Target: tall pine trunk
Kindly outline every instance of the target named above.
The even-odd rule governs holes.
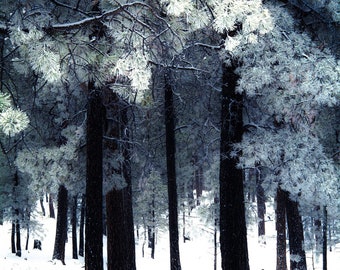
[[[20,224],[20,220],[18,219],[17,218],[15,226],[16,228],[16,256],[21,257],[21,239]]]
[[[53,196],[50,192],[49,197],[49,208],[50,218],[55,218],[55,214],[53,200]]]
[[[255,173],[256,177],[256,194],[257,204],[258,224],[258,233],[259,239],[265,243],[265,241],[263,238],[265,235],[265,220],[266,206],[265,204],[266,200],[263,186],[262,185],[263,180],[262,180],[259,167],[257,168]]]
[[[112,113],[109,117],[113,117],[118,118],[115,125],[110,126],[110,130],[107,130],[108,136],[113,136],[114,134],[121,139],[117,149],[117,145],[107,145],[107,150],[110,151],[120,150],[123,157],[120,172],[125,180],[126,186],[120,189],[114,187],[106,196],[107,232],[107,270],[132,270],[136,269],[135,256],[135,245],[133,219],[132,202],[132,189],[130,141],[128,123],[128,104],[119,99],[118,95],[110,93],[107,93],[111,96],[106,97],[106,101],[111,101],[106,105],[107,109],[107,114]]]
[[[306,257],[304,247],[304,243],[303,226],[301,217],[299,211],[298,206],[298,202],[294,201],[289,197],[289,193],[286,191],[286,210],[288,230],[289,239],[290,259],[290,270],[307,270],[306,261]]]
[[[323,209],[323,224],[322,228],[323,240],[323,270],[327,270],[327,231],[328,221],[327,206],[324,206]]]
[[[173,98],[173,92],[170,79],[170,71],[166,69],[165,74],[165,116],[166,138],[166,154],[167,172],[168,194],[169,222],[170,253],[170,270],[180,270],[181,268],[179,248],[178,215],[177,189],[176,176],[175,151],[176,147],[175,140],[175,120]]]
[[[220,183],[220,237],[222,268],[224,270],[249,270],[247,239],[247,231],[245,219],[243,176],[242,170],[237,167],[238,158],[230,157],[233,143],[241,142],[242,138],[243,123],[242,114],[242,95],[236,93],[236,86],[238,77],[234,72],[234,68],[223,64],[222,68],[223,76],[222,94],[221,125],[220,167],[220,173],[219,177]]]
[[[79,254],[80,256],[84,256],[84,232],[85,214],[85,195],[82,195],[81,208],[80,216],[79,233]]]
[[[65,247],[67,236],[67,219],[68,197],[68,192],[65,186],[64,185],[60,185],[58,191],[58,203],[57,210],[58,208],[57,217],[56,233],[55,240],[54,249],[52,259],[55,259],[60,260],[65,266]]]
[[[16,226],[14,220],[12,223],[11,234],[11,251],[14,255],[16,252],[15,236]]]
[[[88,100],[87,117],[87,145],[86,190],[85,239],[85,270],[103,270],[103,236],[102,209],[103,201],[102,196],[103,174],[102,170],[103,164],[103,151],[102,147],[103,129],[103,109],[101,93],[94,88],[94,84],[91,80],[88,85],[89,96]]]
[[[72,258],[74,259],[78,259],[77,239],[77,196],[76,194],[73,198],[72,213],[71,217],[72,231]]]
[[[276,225],[277,241],[277,245],[276,252],[277,250],[276,261],[276,270],[287,270],[286,247],[286,209],[285,211],[286,205],[286,195],[284,191],[279,187],[277,188],[276,199],[276,207],[275,211],[276,217]]]

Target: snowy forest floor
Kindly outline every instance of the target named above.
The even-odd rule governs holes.
[[[36,218],[41,229],[37,232],[30,235],[29,250],[23,252],[20,258],[11,253],[10,244],[10,237],[11,223],[4,223],[0,228],[0,270],[15,270],[56,270],[58,269],[71,270],[83,269],[84,265],[84,261],[82,257],[77,260],[72,260],[72,248],[71,233],[66,246],[66,266],[62,265],[59,261],[52,261],[51,259],[53,252],[56,220],[45,217],[37,214]],[[193,213],[188,220],[186,231],[190,234],[191,240],[184,243],[181,240],[180,247],[181,262],[183,270],[205,270],[214,269],[214,255],[213,230],[204,225]],[[275,269],[276,257],[276,251],[275,220],[273,214],[269,212],[270,219],[266,222],[266,244],[259,243],[257,235],[257,230],[256,226],[248,226],[248,243],[250,267],[251,270],[271,270]],[[155,259],[150,259],[150,249],[148,249],[146,243],[144,258],[142,255],[143,241],[143,233],[136,243],[136,252],[137,270],[163,270],[170,269],[169,264],[169,252],[168,235],[167,231],[158,231],[155,253]],[[328,269],[331,270],[339,269],[340,261],[340,244],[332,245],[332,252],[328,251]],[[307,256],[308,270],[317,270],[322,269],[322,256],[315,256],[315,251],[307,250]],[[42,243],[42,250],[33,249],[33,239],[41,239]],[[25,248],[26,235],[26,231],[22,230],[22,247]],[[104,263],[106,260],[106,244],[104,239]],[[217,269],[220,269],[220,261],[218,255]],[[287,259],[289,262],[289,251],[287,251]]]

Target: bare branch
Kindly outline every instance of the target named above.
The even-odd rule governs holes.
[[[70,9],[74,11],[76,11],[84,15],[89,16],[91,16],[88,13],[83,11],[79,9],[79,2],[81,1],[78,1],[77,5],[74,7],[60,2],[56,0],[52,0],[50,1],[56,5],[56,6],[60,6],[65,8]]]
[[[108,11],[100,15],[95,16],[83,19],[75,22],[58,24],[54,24],[50,26],[45,29],[47,31],[65,31],[74,29],[78,29],[82,27],[98,21],[106,19],[108,17],[112,17],[117,15],[125,11],[125,9],[130,8],[128,7],[138,6],[149,7],[149,6],[142,2],[134,2],[132,3],[124,4],[113,10]]]

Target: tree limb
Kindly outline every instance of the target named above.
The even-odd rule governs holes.
[[[95,16],[86,18],[75,22],[58,24],[53,24],[45,28],[45,31],[49,32],[58,31],[66,31],[80,28],[100,20],[106,19],[108,17],[112,17],[117,15],[125,11],[127,8],[135,6],[140,6],[149,7],[149,6],[142,2],[134,2],[132,3],[124,4],[113,10],[108,11],[100,15]]]

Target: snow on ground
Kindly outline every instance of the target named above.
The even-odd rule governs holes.
[[[62,265],[59,261],[51,261],[53,251],[56,220],[45,217],[38,218],[43,225],[44,231],[30,236],[29,251],[23,251],[22,257],[20,258],[11,253],[10,244],[10,234],[11,224],[7,223],[0,227],[0,270],[57,270],[61,269],[66,270],[77,270],[84,269],[84,261],[82,257],[78,260],[73,260],[71,256],[72,252],[71,235],[66,246],[66,266]],[[214,270],[214,253],[213,234],[211,229],[209,229],[196,219],[192,217],[193,221],[187,223],[192,225],[186,229],[190,234],[191,240],[184,243],[181,240],[180,247],[182,270],[188,270],[192,269],[199,270]],[[256,226],[248,230],[248,243],[250,266],[251,270],[274,270],[276,261],[275,225],[272,217],[271,221],[266,222],[266,229],[267,233],[265,245],[258,242]],[[136,258],[138,270],[163,270],[170,269],[169,262],[169,249],[168,234],[165,232],[158,232],[158,236],[155,253],[155,259],[150,259],[150,251],[145,244],[145,256],[142,257],[143,238],[136,242]],[[328,269],[331,270],[339,269],[340,261],[340,245],[333,247],[333,252],[329,252],[328,257]],[[311,252],[307,252],[308,270],[322,270],[322,259],[320,256],[318,264],[314,257],[314,266],[313,268],[312,256]],[[33,250],[33,240],[36,238],[42,240],[42,250]],[[22,231],[22,247],[25,247],[26,235],[26,230]],[[106,260],[105,250],[106,244],[104,238],[104,263]],[[220,259],[218,256],[217,270],[220,270]],[[289,261],[289,255],[287,252],[287,258]]]

